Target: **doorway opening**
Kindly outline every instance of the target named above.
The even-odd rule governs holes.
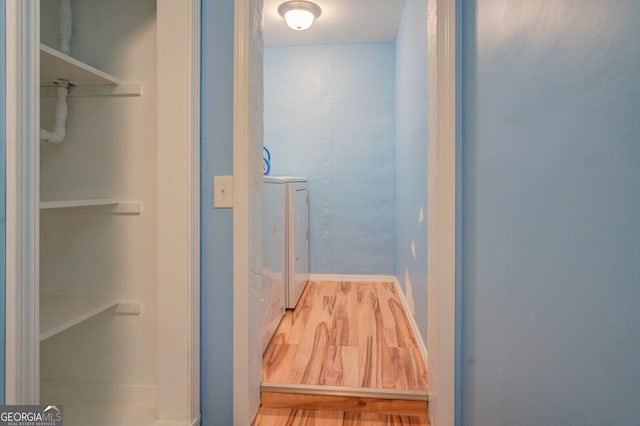
[[[440,425],[453,424],[454,343],[455,281],[455,202],[456,198],[455,181],[455,0],[429,0],[427,18],[434,32],[428,41],[431,51],[428,58],[432,65],[428,71],[430,100],[432,107],[427,114],[430,141],[428,157],[430,168],[427,180],[429,199],[426,208],[427,227],[435,231],[428,233],[428,278],[429,308],[428,330],[430,389],[430,415]],[[236,1],[235,31],[238,36],[236,44],[234,108],[236,136],[234,140],[234,177],[240,197],[234,212],[234,235],[236,243],[234,249],[234,355],[239,365],[257,365],[261,360],[249,360],[247,342],[250,332],[247,292],[251,285],[257,285],[259,277],[251,276],[250,260],[235,260],[252,252],[251,244],[243,245],[258,219],[251,216],[250,207],[259,205],[257,186],[259,168],[247,169],[246,164],[255,164],[256,158],[262,158],[261,122],[255,110],[248,107],[262,101],[260,87],[255,78],[261,74],[249,65],[259,63],[260,41],[242,35],[253,34],[250,22],[262,22],[251,1]],[[234,417],[241,422],[255,412],[259,401],[259,376],[241,367],[234,370]],[[247,55],[247,51],[254,55],[254,63]]]
[[[290,31],[276,12],[278,1],[265,2],[263,66],[264,116],[264,144],[270,152],[270,176],[309,176],[311,287],[303,303],[312,311],[299,342],[283,325],[274,336],[284,344],[271,344],[265,355],[263,382],[275,395],[279,386],[291,385],[317,386],[320,392],[327,386],[350,387],[373,398],[386,396],[390,391],[399,404],[403,390],[417,398],[421,390],[427,399],[426,356],[423,340],[426,335],[426,224],[423,219],[426,206],[426,116],[427,112],[426,27],[426,0],[385,0],[366,4],[374,13],[363,16],[342,5],[326,12],[307,32]],[[331,355],[325,354],[313,339],[326,325]],[[302,306],[284,319],[298,329],[306,311]],[[408,342],[401,334],[386,333],[382,339],[374,330],[409,330],[414,326]],[[337,341],[332,340],[337,323],[349,331]],[[286,357],[292,369],[288,375],[278,370]],[[324,300],[336,299],[335,305],[328,305],[321,316],[318,311]],[[309,372],[318,363],[320,374],[297,375],[298,370]],[[273,226],[265,223],[262,235],[270,237]],[[297,354],[283,354],[280,348],[297,349]],[[263,259],[274,250],[265,244]],[[365,310],[368,302],[378,313]],[[327,2],[318,1],[319,7],[329,7]],[[389,305],[407,308],[395,311]],[[352,304],[351,295],[360,302]],[[339,23],[350,22],[346,29]],[[367,348],[367,338],[374,348]]]

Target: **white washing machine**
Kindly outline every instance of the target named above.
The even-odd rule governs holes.
[[[289,309],[294,309],[309,279],[309,194],[308,179],[304,177],[284,177],[286,184],[286,206],[285,223],[286,235],[285,260],[287,271],[285,289],[285,306]]]
[[[309,273],[309,194],[308,179],[304,177],[286,177],[264,176],[265,185],[263,207],[264,230],[263,247],[264,258],[269,260],[269,268],[275,268],[275,253],[282,254],[283,260],[284,306],[289,309],[294,309],[308,281]],[[283,223],[284,250],[282,249],[273,231],[275,223]],[[270,193],[279,193],[279,187],[284,195],[284,204],[279,195],[270,197]],[[268,263],[263,260],[266,268]],[[282,215],[280,220],[278,215]]]
[[[262,344],[264,352],[285,312],[285,285],[286,277],[285,254],[285,212],[286,182],[268,177],[264,177],[263,194],[263,241],[262,260],[263,268],[262,272],[263,290],[262,298],[264,302],[262,306],[263,326]]]

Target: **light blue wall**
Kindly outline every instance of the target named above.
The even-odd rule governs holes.
[[[264,54],[264,144],[272,151],[271,175],[302,175],[310,178],[310,241],[311,273],[393,274],[394,268],[394,45],[389,43],[369,44],[267,48]]]
[[[202,424],[208,426],[224,426],[233,424],[233,328],[232,213],[231,209],[214,209],[212,201],[214,175],[232,175],[232,142],[233,79],[233,0],[202,0],[202,79],[201,132],[202,138],[201,161],[201,242],[202,246],[201,271],[201,400]]]
[[[5,277],[6,275],[6,255],[5,251],[6,247],[5,241],[6,235],[6,185],[5,172],[6,168],[5,131],[6,127],[5,118],[5,76],[5,11],[5,0],[0,0],[0,403],[5,402],[5,335],[6,307]]]
[[[427,334],[427,267],[426,263],[427,253],[426,207],[427,191],[427,36],[427,0],[406,0],[396,42],[396,126],[395,175],[396,213],[395,219],[396,241],[396,257],[395,273],[403,287],[409,303],[415,306],[415,318],[424,340]]]
[[[610,426],[638,425],[640,419],[640,92],[640,3],[636,0],[599,1],[539,0],[462,0],[463,26],[462,87],[463,206],[462,229],[463,425],[551,425]]]

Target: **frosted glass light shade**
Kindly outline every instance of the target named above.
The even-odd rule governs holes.
[[[302,31],[310,28],[315,18],[313,14],[309,11],[301,9],[294,9],[285,13],[284,19],[289,27],[293,29],[298,31]]]
[[[281,4],[278,8],[278,12],[284,18],[287,25],[291,28],[298,31],[302,31],[310,28],[314,21],[316,19],[321,15],[321,9],[317,4],[304,0],[293,0]]]

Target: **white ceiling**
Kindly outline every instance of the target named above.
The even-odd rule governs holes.
[[[322,8],[322,14],[314,23],[311,28],[305,31],[295,31],[287,27],[283,19],[277,12],[278,6],[286,0],[264,0],[264,43],[266,47],[298,45],[325,44],[365,43],[370,42],[394,42],[402,12],[404,0],[312,0]]]

